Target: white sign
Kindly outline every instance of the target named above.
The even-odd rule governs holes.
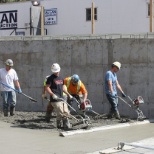
[[[45,22],[44,24],[47,25],[52,25],[57,24],[57,8],[53,8],[51,9],[46,9],[44,10]]]
[[[15,10],[10,10],[12,11],[6,11],[0,12],[0,30],[3,29],[14,29],[18,27],[17,24],[18,20],[17,22],[17,12],[19,11]]]

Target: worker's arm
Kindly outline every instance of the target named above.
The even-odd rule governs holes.
[[[88,93],[84,84],[82,82],[81,84],[81,90],[80,88],[82,95],[83,93],[83,101],[85,102],[87,98],[88,94]]]
[[[43,87],[42,98],[47,99],[46,90],[44,85]]]
[[[88,94],[89,93],[84,93],[83,101],[85,102],[87,98]]]
[[[63,91],[66,95],[67,94],[68,97],[71,98],[73,97],[68,93],[66,85],[63,85]]]
[[[23,93],[22,92],[19,81],[17,80],[15,80],[14,83],[15,85],[18,89],[19,93]]]
[[[49,93],[50,96],[53,96],[54,94],[50,88],[50,85],[48,83],[45,87],[45,92],[46,90],[48,94]]]
[[[46,94],[45,85],[44,87],[43,85],[43,92],[42,92],[45,96]]]
[[[116,81],[116,85],[120,92],[124,92],[123,91],[117,79]]]
[[[50,88],[50,84],[46,84],[45,89],[45,90],[49,93],[50,97],[51,95],[54,100],[58,100],[60,98],[58,96],[54,94]]]
[[[117,79],[116,81],[116,85],[119,91],[121,92],[122,96],[122,97],[126,97],[126,95],[123,91]]]
[[[109,89],[112,95],[114,92],[112,85],[112,81],[110,80],[108,80],[108,83]]]

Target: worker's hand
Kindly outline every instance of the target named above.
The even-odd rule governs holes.
[[[112,92],[111,95],[113,97],[117,97],[117,94],[114,92]]]
[[[73,96],[69,94],[68,96],[71,101],[73,98]]]
[[[21,88],[19,88],[18,91],[19,94],[23,93],[22,92]]]
[[[83,102],[86,102],[86,99],[84,99]]]
[[[58,96],[54,94],[53,93],[52,97],[54,100],[58,100]]]
[[[46,93],[45,95],[43,92],[42,97],[43,99],[47,99]]]
[[[121,92],[122,97],[126,97],[126,94],[123,92]]]

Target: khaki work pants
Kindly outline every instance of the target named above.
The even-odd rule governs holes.
[[[68,118],[69,117],[70,113],[68,109],[68,105],[64,102],[62,101],[58,101],[60,102],[51,102],[51,104],[53,107],[57,115],[57,120],[62,120],[60,119]]]

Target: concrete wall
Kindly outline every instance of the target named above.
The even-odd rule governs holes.
[[[104,93],[104,77],[105,73],[111,66],[112,62],[117,61],[122,62],[122,69],[117,73],[119,81],[125,93],[133,99],[139,95],[143,96],[146,103],[140,107],[148,117],[154,117],[154,102],[153,104],[154,97],[153,92],[154,86],[154,82],[153,78],[154,74],[154,40],[152,39],[89,39],[65,40],[66,39],[49,39],[45,37],[36,37],[34,38],[30,37],[16,38],[0,40],[0,67],[4,66],[3,62],[8,58],[12,58],[15,64],[14,67],[18,73],[18,74],[23,92],[37,99],[37,103],[30,102],[27,98],[22,95],[17,94],[18,96],[17,110],[32,111],[44,111],[48,101],[43,101],[41,97],[43,81],[46,75],[51,74],[50,69],[52,63],[56,62],[61,65],[61,75],[64,77],[70,76],[75,73],[79,74],[80,78],[85,84],[89,93],[88,98],[92,101],[93,109],[101,113],[106,113],[110,109]],[[124,103],[119,100],[119,109],[121,114],[134,116],[136,115],[135,111]]]

